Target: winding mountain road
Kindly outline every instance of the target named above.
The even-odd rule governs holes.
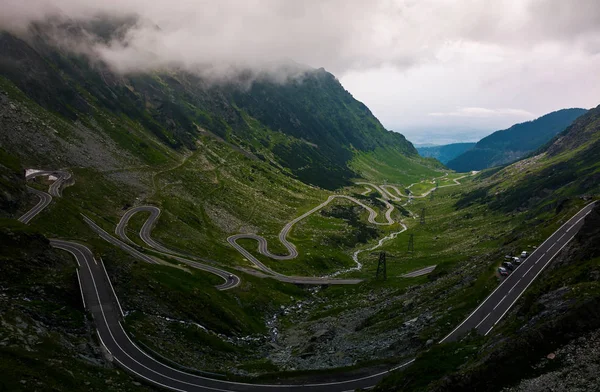
[[[263,237],[253,233],[233,235],[227,238],[228,243],[256,267],[273,278],[285,282],[297,284],[322,285],[356,284],[362,282],[362,279],[335,279],[336,274],[325,277],[288,276],[277,272],[268,267],[250,252],[236,242],[241,239],[251,239],[258,242],[258,253],[275,260],[290,260],[296,258],[299,254],[294,244],[286,238],[295,224],[323,208],[336,199],[346,199],[364,208],[369,213],[368,222],[377,225],[391,225],[395,223],[391,216],[395,208],[388,200],[392,199],[396,201],[401,200],[378,185],[367,183],[357,183],[366,185],[371,187],[381,194],[380,200],[386,205],[385,222],[377,222],[378,213],[374,209],[353,197],[345,195],[332,195],[324,202],[287,223],[280,232],[278,238],[289,253],[285,255],[278,255],[269,251],[267,240]],[[93,230],[106,240],[144,261],[151,263],[157,263],[154,259],[138,251],[125,242],[135,245],[127,235],[126,228],[131,218],[137,213],[146,211],[150,214],[142,226],[139,235],[143,242],[157,252],[193,267],[215,274],[226,280],[224,284],[216,287],[223,290],[235,287],[241,282],[239,277],[226,271],[198,261],[189,259],[196,257],[171,250],[153,239],[150,233],[161,213],[160,208],[153,206],[139,206],[129,209],[121,218],[114,232],[123,240],[123,242],[107,233],[87,217],[83,217]],[[401,222],[402,230],[392,234],[391,239],[408,228]],[[382,240],[370,251],[382,245]],[[354,257],[352,258],[360,268],[360,263]],[[361,252],[357,251],[354,256]]]
[[[133,244],[133,241],[129,239],[126,233],[126,229],[131,218],[136,214],[142,212],[147,212],[150,214],[140,229],[139,236],[145,244],[152,248],[161,252],[183,256],[185,255],[171,250],[152,239],[150,234],[155,223],[158,219],[162,211],[158,207],[152,206],[140,206],[138,207],[134,207],[126,211],[124,215],[121,218],[114,232],[123,240]]]
[[[85,245],[59,240],[51,240],[52,246],[68,251],[75,257],[80,268],[78,272],[84,305],[92,314],[95,321],[100,342],[118,365],[133,375],[157,386],[177,391],[292,391],[313,392],[330,391],[334,392],[349,391],[361,388],[370,388],[391,372],[409,365],[415,360],[408,361],[391,369],[368,376],[336,382],[295,385],[276,385],[239,383],[213,379],[184,372],[170,367],[157,361],[141,350],[128,336],[121,324],[122,311],[103,264],[94,259],[92,252]],[[440,342],[455,340],[473,328],[486,335],[497,324],[545,267],[573,238],[583,224],[583,219],[590,213],[594,203],[590,203],[569,220],[551,236],[523,263],[468,317],[459,326]],[[516,293],[510,300],[505,297],[512,292]],[[488,307],[492,311],[485,316]]]
[[[363,377],[347,379],[335,382],[291,385],[242,383],[208,378],[178,370],[161,363],[144,352],[130,339],[122,325],[124,314],[102,260],[96,260],[89,248],[82,244],[52,238],[51,245],[73,255],[79,266],[77,273],[84,306],[93,316],[101,346],[107,351],[108,357],[127,372],[153,385],[176,391],[241,391],[256,392],[260,391],[345,392],[361,388],[370,389],[391,372],[412,364],[413,359],[385,371]],[[557,230],[518,267],[459,325],[439,343],[454,341],[473,329],[486,336],[507,313],[531,284],[543,270],[575,236],[582,226],[585,218],[594,209],[595,201],[584,207]],[[142,206],[128,211],[117,227],[116,233],[126,241],[131,242],[124,233],[129,220],[136,212],[147,211],[151,214],[140,230],[140,237],[149,247],[175,258],[180,256],[152,239],[150,235],[152,227],[160,215],[158,207]],[[336,197],[348,198],[369,210],[369,221],[373,224],[377,215],[371,208],[348,196],[332,196],[327,201],[288,223],[280,233],[280,239],[291,254],[279,258],[289,259],[296,249],[286,238],[293,225],[326,205]],[[158,264],[155,259],[140,252],[124,242],[110,235],[88,218],[83,216],[88,225],[104,239],[150,264]],[[28,221],[51,202],[52,196],[37,190],[42,201],[23,217]],[[431,266],[405,275],[417,276],[436,267]],[[50,191],[55,195],[60,195],[62,180]],[[242,247],[235,247],[250,260],[254,257]],[[265,239],[262,253],[269,255]],[[259,242],[259,252],[261,241],[257,236],[252,238]],[[182,257],[179,261],[195,262]],[[208,267],[199,262],[201,269]],[[388,225],[391,219],[386,212]],[[296,278],[282,276],[289,279]],[[249,238],[232,236],[236,238]]]
[[[336,382],[292,385],[264,384],[253,384],[214,379],[189,373],[172,368],[158,361],[141,350],[128,336],[122,325],[122,311],[103,263],[95,259],[90,249],[81,244],[60,240],[51,240],[52,246],[66,251],[73,255],[80,266],[78,273],[84,306],[92,315],[96,326],[99,340],[114,362],[129,373],[154,385],[176,391],[206,392],[227,391],[262,392],[266,391],[279,392],[297,391],[308,392],[340,392],[372,387],[385,376],[393,371],[409,365],[413,360],[407,362],[388,370],[364,377],[354,378]]]
[[[19,218],[18,219],[21,223],[27,224],[37,215],[44,209],[52,202],[52,196],[49,194],[30,187],[28,185],[27,190],[36,195],[40,199],[38,203],[31,209]]]
[[[354,184],[359,185],[363,185],[368,191],[363,192],[362,194],[365,195],[369,193],[370,193],[371,189],[370,188],[380,193],[381,197],[382,196],[379,200],[384,201],[390,200],[397,201],[397,202],[401,201],[401,198],[394,195],[387,191],[385,188],[386,185],[382,185],[380,186],[367,182],[357,182]]]
[[[427,197],[430,193],[440,188],[462,185],[458,180],[465,178],[473,174],[468,174],[454,179],[453,178],[454,184],[449,184],[435,187],[420,195],[406,195],[401,192],[395,185],[387,185],[387,184],[379,186],[370,183],[362,182],[356,183],[360,185],[365,185],[373,188],[381,193],[385,197],[389,198],[394,201],[401,201],[400,197],[409,198],[423,198]],[[392,189],[396,193],[401,197],[395,195],[386,188]],[[448,173],[444,175],[435,179],[441,179],[447,177]],[[417,183],[413,183],[406,188],[408,189]]]
[[[227,290],[238,286],[241,281],[239,277],[224,270],[195,261],[184,258],[175,254],[170,254],[167,252],[160,252],[164,255],[171,258],[188,265],[191,267],[205,271],[221,277],[225,282],[215,287],[220,290]],[[92,220],[84,215],[83,217],[84,221],[89,225],[91,229],[97,233],[102,238],[108,242],[120,248],[126,252],[139,259],[150,264],[161,264],[158,260],[137,250],[130,245],[112,236],[104,230]]]
[[[52,196],[57,197],[62,197],[62,189],[67,185],[71,179],[71,175],[69,172],[57,170],[56,171],[40,170],[36,170],[26,175],[26,180],[32,179],[39,176],[53,176],[57,178],[50,184],[48,193]]]
[[[157,206],[138,206],[130,209],[124,214],[119,222],[115,231],[118,236],[125,241],[134,244],[127,236],[126,229],[131,218],[136,214],[142,212],[149,212],[150,214],[144,223],[139,233],[140,238],[150,247],[164,255],[191,266],[217,275],[226,280],[226,283],[216,287],[221,290],[229,289],[238,286],[241,281],[239,277],[229,272],[201,262],[189,258],[196,258],[190,255],[174,251],[167,248],[153,239],[150,234],[162,211]],[[275,279],[288,283],[314,285],[325,285],[356,284],[361,282],[361,279],[340,279],[313,277],[289,276],[278,273],[256,260],[256,262],[263,268],[259,268]],[[255,258],[243,248],[242,254],[248,258]],[[114,243],[121,242],[113,238]],[[99,232],[98,227],[93,230]]]
[[[239,234],[233,235],[227,238],[228,243],[233,247],[248,260],[261,270],[280,280],[288,281],[292,280],[294,283],[305,284],[355,284],[363,281],[359,279],[333,279],[329,277],[320,278],[302,277],[292,277],[280,274],[274,271],[262,263],[253,255],[242,246],[236,242],[241,239],[249,239],[256,240],[258,244],[258,253],[275,260],[288,260],[296,258],[299,254],[296,248],[287,238],[289,233],[295,224],[323,208],[336,199],[345,199],[355,203],[367,210],[369,214],[368,219],[369,222],[376,225],[391,225],[395,223],[391,216],[395,207],[386,200],[380,199],[387,207],[385,214],[386,222],[377,222],[376,220],[378,213],[369,206],[350,196],[342,195],[330,195],[327,200],[317,206],[294,219],[285,225],[280,232],[278,237],[280,242],[287,248],[288,255],[278,255],[273,253],[268,250],[268,241],[263,237],[256,234]]]
[[[140,229],[139,236],[146,245],[164,255],[195,268],[217,275],[226,282],[215,287],[220,290],[226,290],[236,287],[241,283],[241,279],[236,275],[227,271],[208,264],[194,260],[190,260],[195,257],[193,256],[174,251],[155,241],[151,236],[151,232],[161,213],[160,208],[153,206],[138,206],[130,209],[122,216],[114,232],[124,241],[136,245],[126,234],[126,229],[131,218],[136,214],[142,212],[147,212],[150,214]]]
[[[43,192],[28,186],[27,185],[27,190],[31,193],[35,194],[40,200],[35,206],[19,218],[18,221],[27,224],[52,202],[52,196],[59,197],[62,195],[62,187],[67,184],[67,181],[71,179],[71,174],[64,171],[54,171],[36,170],[26,175],[26,180],[30,180],[39,176],[53,176],[57,178],[49,185],[49,193]]]

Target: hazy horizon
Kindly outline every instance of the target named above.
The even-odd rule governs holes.
[[[479,130],[447,130],[436,128],[427,128],[421,129],[392,130],[403,135],[414,145],[418,145],[429,144],[438,146],[457,143],[476,142],[498,130],[499,129]]]

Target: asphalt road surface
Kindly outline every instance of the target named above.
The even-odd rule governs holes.
[[[226,282],[215,287],[220,290],[226,290],[236,287],[240,284],[241,280],[238,276],[225,270],[213,266],[196,260],[192,260],[193,256],[174,251],[155,241],[151,236],[151,232],[162,211],[158,207],[152,206],[140,206],[129,209],[121,218],[115,230],[115,232],[121,239],[130,243],[135,244],[126,234],[126,229],[130,220],[136,213],[145,212],[149,212],[150,214],[140,229],[139,236],[146,245],[164,255],[194,268],[208,272],[218,276]]]
[[[22,216],[17,219],[21,222],[27,224],[36,216],[50,204],[52,200],[52,196],[60,197],[62,193],[62,189],[68,182],[71,178],[71,174],[63,171],[37,171],[26,176],[26,180],[29,180],[38,176],[55,176],[56,180],[49,186],[49,194],[27,186],[27,190],[39,197],[40,201],[30,210]]]
[[[243,247],[236,242],[240,239],[252,239],[258,241],[258,253],[275,260],[289,260],[298,257],[298,252],[295,246],[287,240],[287,236],[295,224],[326,206],[334,200],[339,198],[349,200],[366,209],[369,213],[368,221],[373,224],[378,225],[391,225],[396,222],[390,217],[395,207],[384,199],[379,199],[386,204],[387,209],[385,213],[386,222],[377,222],[376,219],[378,215],[376,211],[367,205],[356,199],[350,196],[342,195],[330,195],[327,200],[309,211],[292,220],[283,227],[278,236],[281,243],[287,248],[288,255],[279,255],[271,253],[268,249],[268,241],[263,237],[256,234],[239,234],[228,237],[227,242],[257,267],[268,274],[284,279],[289,282],[292,278],[294,283],[319,284],[325,279],[332,284],[353,284],[358,283],[362,280],[354,279],[343,280],[339,279],[289,277],[277,273],[266,266]],[[385,192],[379,192],[384,196]]]
[[[98,262],[88,248],[80,244],[59,240],[50,240],[53,246],[70,252],[76,259],[79,266],[78,275],[84,307],[92,313],[101,344],[119,366],[135,376],[157,386],[178,391],[298,391],[314,392],[329,391],[333,392],[354,390],[360,388],[370,388],[391,372],[411,364],[414,359],[386,371],[364,377],[336,382],[296,385],[272,385],[240,383],[214,379],[188,373],[172,368],[157,361],[145,353],[131,341],[121,325],[122,310],[102,261]],[[544,268],[576,234],[583,224],[583,220],[593,208],[593,203],[581,210],[553,234],[538,248],[466,319],[459,326],[440,342],[455,340],[473,328],[486,335],[502,318]]]
[[[409,365],[412,360],[385,371],[363,377],[334,382],[296,385],[275,385],[238,383],[191,374],[170,367],[155,360],[133,343],[122,327],[123,312],[102,261],[96,260],[90,250],[82,244],[60,240],[51,240],[52,246],[70,252],[80,266],[77,272],[84,306],[93,316],[100,342],[114,362],[131,374],[154,385],[177,391],[293,391],[319,392],[324,391],[340,392],[372,387],[391,372]],[[456,340],[474,328],[480,333],[487,335],[504,316],[533,281],[562,249],[572,240],[583,224],[583,220],[592,210],[594,202],[585,207],[558,229],[498,286],[461,324],[439,343]],[[184,262],[195,262],[179,256],[150,238],[151,228],[161,212],[155,207],[139,207],[139,210],[131,212],[123,225],[119,225],[117,233],[122,232],[125,238],[126,221],[136,212],[144,210],[152,213],[139,234],[148,246],[165,253],[172,252],[168,256]],[[157,264],[157,260],[140,252],[122,241],[108,234],[90,219],[84,216],[84,220],[104,239],[148,263]],[[280,239],[285,239],[293,224],[321,208],[332,200],[334,195],[324,203],[289,223],[280,234]],[[327,284],[327,279],[318,278],[288,277],[280,275],[289,281],[319,279],[319,284]],[[237,249],[251,261],[253,256],[238,245]],[[433,266],[409,273],[417,276],[422,272],[426,274]],[[50,190],[60,196],[60,186]],[[203,263],[196,268],[207,268]],[[293,244],[282,240],[294,249]],[[343,280],[331,279],[338,282]]]
[[[381,192],[381,190],[385,191],[390,198],[395,201],[400,201],[401,199],[385,188],[389,188],[393,190],[399,195],[406,198],[423,198],[427,197],[430,193],[435,191],[440,188],[462,185],[458,180],[462,179],[470,175],[465,175],[452,180],[455,184],[451,184],[438,186],[420,195],[404,195],[396,186],[392,185],[383,185],[379,188],[373,184],[367,183],[358,183],[360,184],[367,185],[373,187]],[[443,178],[447,176],[447,173],[445,176],[439,177],[439,179]],[[408,188],[409,188],[416,184],[411,184]]]
[[[390,192],[385,189],[386,185],[377,186],[377,185],[371,183],[365,182],[356,182],[357,185],[364,185],[367,190],[366,192],[363,192],[363,195],[370,193],[372,189],[380,193],[380,194],[384,200],[388,200],[390,199],[394,201],[401,201],[401,198],[394,195]]]
[[[150,215],[144,223],[139,233],[140,238],[150,247],[169,257],[195,268],[209,272],[219,276],[225,280],[225,283],[216,287],[221,290],[229,289],[238,286],[242,280],[237,275],[199,261],[190,259],[195,257],[190,255],[174,251],[155,241],[151,236],[151,232],[162,211],[157,207],[153,206],[140,206],[132,208],[125,213],[119,222],[115,231],[117,235],[127,242],[134,243],[127,237],[126,230],[129,221],[136,213],[149,211]],[[324,285],[355,284],[359,283],[363,280],[357,279],[340,279],[313,277],[289,276],[277,273],[258,261],[248,252],[242,248],[244,255],[250,259],[254,258],[256,262],[262,266],[262,270],[267,273],[273,278],[277,280],[289,283],[311,285]]]
[[[66,251],[72,254],[80,266],[78,273],[84,306],[93,316],[100,342],[110,355],[115,363],[133,375],[157,386],[177,391],[248,391],[257,392],[269,391],[276,392],[291,391],[314,392],[331,392],[352,391],[359,388],[368,388],[373,386],[390,372],[408,365],[414,361],[412,360],[386,371],[364,377],[319,384],[279,385],[241,383],[215,379],[188,373],[172,368],[159,362],[144,352],[131,340],[122,327],[122,311],[117,297],[102,262],[95,259],[91,251],[85,246],[77,243],[59,240],[51,240],[52,246]]]
[[[407,278],[412,277],[416,277],[428,274],[432,272],[436,267],[436,265],[432,265],[434,266],[429,266],[418,270],[407,273],[401,276]]]
[[[27,186],[27,190],[32,193],[39,197],[40,200],[34,207],[19,218],[18,219],[21,223],[27,224],[38,214],[50,204],[52,200],[52,196],[49,194]]]
[[[519,265],[466,319],[440,342],[455,341],[473,329],[476,329],[479,334],[488,335],[494,327],[505,315],[535,279],[552,260],[574,237],[584,223],[584,219],[593,209],[595,202],[587,205],[558,229]]]
[[[116,228],[115,232],[122,240],[133,243],[128,237],[126,233],[126,229],[130,220],[136,213],[143,212],[149,212],[150,214],[144,223],[139,233],[139,238],[150,247],[161,252],[185,256],[184,254],[173,251],[152,239],[150,234],[155,223],[158,219],[162,211],[158,207],[152,206],[140,206],[138,207],[134,207],[128,210],[121,218]]]
[[[221,269],[181,257],[174,254],[163,253],[164,255],[197,269],[203,270],[221,277],[225,282],[215,287],[220,290],[225,290],[233,288],[239,285],[240,281],[239,277]],[[161,264],[156,259],[139,251],[128,244],[112,236],[104,230],[88,217],[83,216],[85,222],[102,238],[108,242],[120,248],[135,257],[150,264]]]
[[[110,243],[120,248],[126,252],[137,258],[150,264],[160,264],[158,261],[151,257],[140,252],[129,245],[115,238],[109,234],[94,222],[94,221],[82,214],[84,221],[89,225],[92,230],[98,234],[101,238]]]
[[[28,180],[40,176],[53,176],[57,179],[49,186],[49,192],[51,196],[58,197],[62,197],[62,189],[67,185],[68,185],[71,179],[71,173],[64,171],[51,171],[41,170],[31,173],[26,176],[26,180]]]

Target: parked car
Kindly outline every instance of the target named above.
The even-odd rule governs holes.
[[[509,271],[505,268],[504,267],[500,267],[499,266],[498,271],[501,276],[507,276],[509,275]]]
[[[504,255],[505,259],[512,260],[513,258],[513,256],[509,255],[505,255],[505,257]]]
[[[518,265],[522,262],[521,258],[517,257],[512,257],[512,263]]]
[[[527,258],[529,255],[527,251],[522,251],[521,256],[521,258]]]
[[[507,261],[508,262],[503,262],[502,265],[505,268],[510,271],[512,271],[516,268],[515,267],[512,263]]]

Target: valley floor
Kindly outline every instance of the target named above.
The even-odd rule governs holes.
[[[114,279],[118,295],[123,298],[128,330],[146,347],[182,364],[214,372],[232,372],[241,376],[251,376],[284,371],[293,372],[358,366],[372,366],[412,356],[441,337],[454,320],[463,316],[474,295],[482,297],[497,280],[485,258],[498,252],[498,240],[523,222],[517,217],[508,218],[498,214],[475,217],[476,211],[458,211],[453,206],[462,194],[460,181],[470,182],[465,175],[445,175],[441,178],[410,185],[411,197],[402,192],[402,186],[390,184],[385,186],[359,184],[343,192],[355,198],[307,211],[294,228],[288,224],[277,239],[287,245],[287,251],[298,248],[298,258],[293,253],[274,263],[268,260],[269,253],[255,256],[278,269],[284,263],[302,269],[303,253],[319,252],[320,248],[330,247],[331,236],[338,232],[338,227],[354,227],[363,219],[378,229],[365,238],[369,251],[382,250],[388,252],[387,281],[375,280],[376,259],[368,252],[358,254],[346,245],[334,251],[341,260],[354,253],[361,268],[348,267],[345,276],[365,281],[355,286],[335,287],[326,279],[320,288],[290,290],[268,284],[269,279],[236,272],[241,278],[232,288],[233,292],[246,291],[250,284],[260,295],[270,290],[296,292],[275,311],[268,311],[262,316],[264,325],[260,326],[260,316],[253,322],[262,333],[244,335],[222,329],[219,302],[228,298],[209,300],[218,318],[208,323],[189,320],[182,314],[177,317],[160,315],[160,308],[149,312],[131,302],[132,291],[137,285],[124,289],[120,271]],[[155,278],[138,284],[152,287],[152,281],[164,286],[167,275],[181,285],[192,270],[174,275],[167,263],[160,273],[153,266],[143,268]],[[138,229],[149,235],[152,227],[160,228],[161,221],[134,220],[132,215],[131,224],[136,230],[121,226],[134,239]],[[111,274],[122,268],[112,263],[120,258],[124,261],[132,257],[126,253],[116,258],[115,250],[105,244],[102,253]],[[486,227],[489,236],[485,242],[472,234],[474,227]],[[133,246],[161,246],[148,236]],[[409,272],[431,267],[429,275],[405,276]],[[265,266],[267,275],[283,281],[278,273]],[[457,214],[470,223],[457,225]],[[383,220],[369,204],[386,214]],[[314,239],[315,231],[322,236],[321,244]],[[410,237],[415,249],[407,251]],[[255,300],[249,300],[248,307],[254,309]],[[245,244],[250,252],[254,252],[252,243]],[[202,279],[214,280],[202,272]],[[173,254],[168,248],[156,249]],[[366,230],[362,222],[359,233]],[[306,251],[310,243],[315,250]],[[335,229],[328,233],[327,225]],[[435,190],[440,181],[446,182]],[[361,192],[366,186],[370,192]],[[225,309],[234,309],[225,303]],[[165,255],[154,253],[166,260]]]

